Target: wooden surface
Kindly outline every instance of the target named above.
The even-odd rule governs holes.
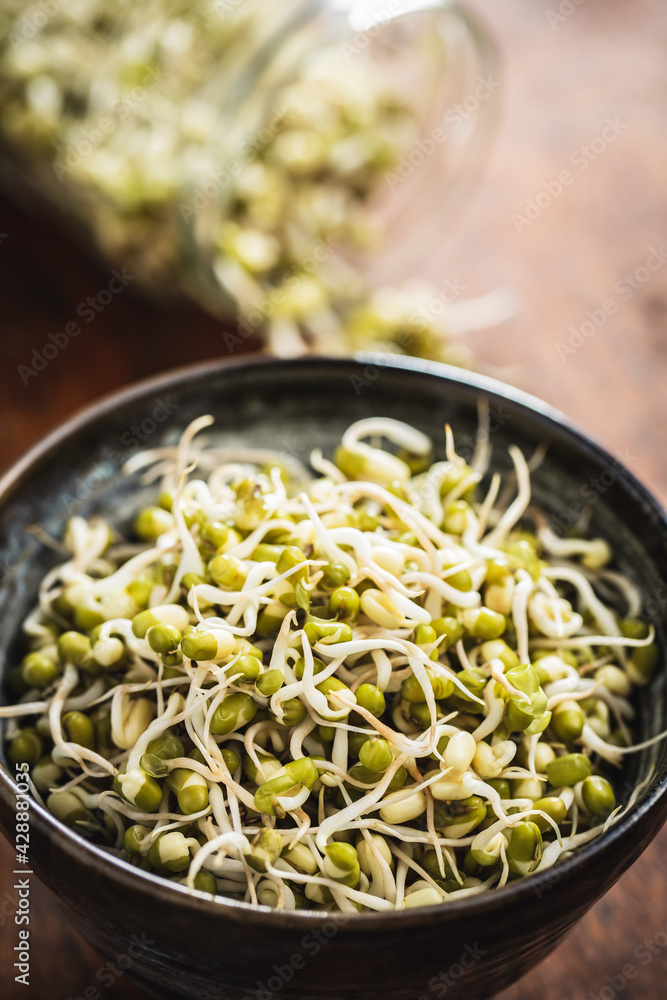
[[[470,336],[480,367],[496,372],[558,406],[618,455],[663,498],[667,500],[667,465],[663,458],[667,412],[667,264],[627,294],[627,280],[667,238],[665,95],[667,91],[667,5],[658,0],[476,0],[473,4],[493,26],[503,52],[501,125],[487,171],[467,212],[438,247],[431,248],[430,275],[443,281],[456,278],[473,295],[506,284],[521,297],[520,312],[499,328]],[[77,304],[106,285],[109,275],[42,222],[24,217],[15,206],[0,202],[0,322],[0,465],[4,466],[79,405],[127,382],[180,363],[226,354],[219,326],[190,308],[161,310],[141,300],[131,288],[120,295],[40,373],[24,384],[16,366],[30,363],[31,353],[75,316]],[[622,997],[626,1000],[657,1000],[665,995],[667,906],[667,828],[640,860],[546,962],[501,996],[503,1000],[554,1000]],[[74,934],[51,894],[34,887],[32,986],[15,986],[10,975],[16,928],[0,918],[0,965],[4,997],[75,998],[93,984],[102,959]],[[558,195],[525,226],[526,201],[550,189],[563,169],[573,177]],[[610,314],[572,353],[557,348],[592,314],[599,320],[606,300]],[[134,1000],[144,996],[123,977],[106,986],[106,977],[101,996]],[[1,844],[2,902],[10,880],[11,851]],[[617,137],[596,154],[607,119],[617,122]]]

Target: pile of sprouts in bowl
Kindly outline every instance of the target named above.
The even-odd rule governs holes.
[[[493,471],[485,411],[470,465],[457,453],[452,429],[446,428],[446,460],[434,462],[431,439],[407,424],[385,417],[363,419],[349,427],[330,460],[313,450],[309,468],[268,450],[233,447],[197,436],[214,421],[206,415],[189,424],[175,446],[148,450],[130,459],[124,471],[155,485],[154,503],[137,512],[132,538],[121,537],[110,519],[71,517],[61,549],[65,559],[43,577],[37,605],[22,625],[28,651],[9,676],[13,703],[3,708],[9,757],[56,818],[134,866],[208,894],[271,907],[356,913],[438,905],[490,891],[549,867],[604,832],[636,798],[618,805],[612,781],[625,755],[655,741],[633,744],[633,687],[648,683],[659,656],[653,628],[640,619],[641,595],[633,582],[612,567],[614,553],[603,538],[557,537],[531,502],[531,470],[540,460],[511,445],[512,476]]]

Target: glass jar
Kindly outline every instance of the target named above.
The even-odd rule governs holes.
[[[103,0],[78,0],[26,9],[21,0],[0,0],[0,96],[4,110],[0,127],[3,180],[36,190],[116,265],[123,265],[158,297],[187,293],[218,316],[238,316],[240,336],[264,331],[277,354],[288,354],[311,348],[336,354],[368,343],[368,334],[393,336],[396,314],[383,332],[382,315],[412,308],[401,288],[414,276],[474,177],[494,119],[495,56],[487,35],[465,7],[443,0],[294,0],[280,5],[262,0],[120,0],[111,7]],[[369,311],[369,302],[380,290],[385,297]]]

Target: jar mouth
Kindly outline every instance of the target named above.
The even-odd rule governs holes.
[[[324,84],[322,67],[327,61],[343,86],[351,90],[364,72],[378,95],[384,89],[385,106],[364,125],[358,123],[351,139],[338,145],[336,165],[345,182],[359,193],[345,201],[330,174],[297,166],[296,173],[303,188],[320,186],[321,200],[310,209],[302,206],[289,223],[295,245],[323,246],[334,281],[354,294],[362,273],[369,288],[399,284],[421,273],[424,259],[463,204],[479,173],[494,128],[497,84],[495,48],[481,25],[465,8],[444,0],[317,0],[304,4],[254,56],[234,90],[229,137],[230,157],[257,138],[272,133],[286,93],[291,96],[300,83],[310,87],[313,101]],[[216,314],[262,309],[261,294],[256,301],[239,286],[236,268],[223,260],[218,245],[220,224],[228,223],[238,211],[238,186],[232,177],[202,211],[186,221],[181,234],[195,295]],[[327,195],[342,216],[321,224],[312,220]],[[301,122],[288,119],[273,145],[285,147],[293,134],[302,131]],[[354,157],[364,158],[358,147],[379,137],[378,152],[355,172]],[[258,154],[271,165],[273,150]],[[271,294],[275,275],[266,274]]]
[[[410,144],[400,153],[395,164],[384,172],[382,182],[369,201],[369,212],[377,219],[382,236],[369,257],[348,247],[348,255],[356,267],[365,260],[366,272],[373,286],[394,285],[423,273],[425,256],[442,243],[443,233],[464,208],[484,166],[497,123],[500,83],[496,48],[482,23],[464,6],[447,0],[395,0],[388,5],[382,0],[371,0],[358,4],[351,0],[336,0],[350,11],[350,24],[360,24],[371,39],[369,58],[388,62],[387,73],[413,81],[406,86],[414,100],[411,109],[418,127]]]

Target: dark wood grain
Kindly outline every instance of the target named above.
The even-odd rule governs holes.
[[[663,459],[667,413],[667,263],[628,296],[615,284],[644,265],[654,247],[662,254],[667,237],[665,94],[667,90],[667,6],[659,0],[474,0],[474,5],[494,28],[503,53],[500,129],[485,176],[468,210],[438,246],[429,247],[428,273],[437,280],[457,278],[472,295],[506,284],[522,299],[517,316],[496,329],[470,336],[479,364],[557,405],[619,456],[663,498],[667,498],[667,464]],[[220,325],[190,306],[160,308],[143,300],[130,286],[26,385],[17,370],[73,317],[78,304],[107,284],[109,273],[42,219],[26,216],[15,204],[0,202],[0,322],[0,466],[5,466],[63,417],[88,401],[127,382],[175,365],[226,353]],[[665,995],[667,908],[667,833],[665,829],[644,856],[545,962],[497,1000],[586,1000],[619,996],[625,1000],[658,1000]],[[146,996],[122,977],[96,975],[105,963],[71,928],[52,895],[35,883],[32,898],[34,955],[30,988],[15,985],[11,973],[16,927],[0,915],[0,973],[4,997],[73,998],[96,986],[103,998],[133,1000]],[[528,226],[515,217],[565,169],[574,179]],[[607,299],[616,307],[593,335],[580,338],[581,346],[570,354],[558,349],[592,313],[599,318]],[[608,119],[620,122],[618,136],[581,171],[578,151],[600,136]],[[11,898],[12,851],[0,845],[1,901]]]

